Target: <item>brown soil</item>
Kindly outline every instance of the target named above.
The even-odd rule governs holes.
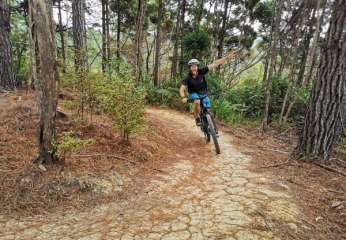
[[[92,122],[88,120],[77,121],[73,113],[63,109],[67,114],[67,119],[59,119],[57,123],[58,140],[63,131],[72,131],[82,139],[94,138],[96,143],[69,157],[60,165],[48,166],[46,172],[31,163],[36,156],[36,126],[38,119],[35,107],[35,98],[32,92],[19,91],[14,94],[0,95],[0,214],[11,214],[17,216],[43,214],[49,211],[65,211],[71,209],[81,209],[102,203],[113,201],[126,202],[143,190],[150,179],[154,178],[157,173],[165,172],[166,168],[174,162],[176,155],[182,148],[189,149],[195,154],[208,156],[208,149],[195,149],[195,144],[201,144],[202,139],[190,138],[180,138],[175,130],[178,126],[166,120],[160,119],[149,111],[146,115],[148,123],[143,133],[133,137],[130,145],[125,145],[119,140],[119,136],[112,126],[112,121],[104,116],[94,116]],[[346,236],[346,178],[313,164],[291,159],[291,153],[296,143],[296,132],[285,132],[281,134],[273,131],[264,136],[260,136],[257,129],[223,126],[222,131],[231,135],[233,140],[239,151],[245,154],[251,155],[254,160],[253,167],[257,172],[268,171],[279,180],[290,186],[301,209],[309,218],[308,225],[313,226],[317,237],[320,233],[322,239],[341,239],[340,236]],[[84,184],[79,180],[84,177],[101,178],[112,172],[117,172],[127,180],[121,190],[108,193],[97,193],[93,191],[96,186]],[[193,164],[206,164],[199,162],[197,157]],[[65,100],[60,100],[62,107]]]
[[[346,235],[346,177],[340,175],[334,172],[329,171],[314,164],[295,159],[292,154],[297,143],[297,133],[292,131],[282,133],[272,130],[264,136],[261,136],[258,129],[233,127],[225,126],[224,131],[233,135],[234,143],[242,153],[248,154],[252,156],[254,160],[254,170],[261,172],[270,171],[281,182],[285,182],[293,190],[296,199],[302,210],[309,218],[309,225],[312,225],[317,236],[322,236],[318,239],[343,239]],[[341,172],[343,168],[334,168]],[[345,161],[346,159],[339,159],[339,161]],[[332,158],[332,164],[336,158]],[[340,156],[335,153],[334,155]]]
[[[140,192],[155,174],[164,172],[165,166],[172,164],[177,150],[182,147],[192,147],[196,140],[187,139],[175,140],[180,138],[174,132],[175,126],[159,119],[150,113],[146,113],[147,123],[143,133],[133,136],[130,144],[123,144],[117,132],[113,127],[111,119],[107,117],[99,115],[93,117],[92,123],[87,116],[82,122],[75,115],[62,107],[65,100],[59,100],[60,109],[67,114],[67,118],[58,118],[57,123],[58,143],[63,131],[73,131],[75,135],[82,139],[94,139],[95,143],[78,152],[68,156],[63,163],[52,166],[46,166],[46,170],[32,164],[37,155],[36,127],[38,120],[34,93],[19,90],[17,93],[0,95],[0,169],[1,173],[0,182],[0,214],[18,216],[42,214],[62,210],[81,209],[95,205],[112,201],[126,201]],[[99,179],[106,178],[113,172],[120,174],[126,181],[121,191],[114,191],[103,193],[94,192],[96,187],[84,179]]]

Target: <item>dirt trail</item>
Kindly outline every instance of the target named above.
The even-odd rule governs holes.
[[[257,173],[250,171],[251,158],[239,152],[231,143],[231,136],[222,135],[220,139],[221,143],[222,155],[215,156],[211,145],[204,145],[201,139],[202,135],[194,125],[194,120],[183,114],[168,110],[158,110],[151,109],[148,114],[173,125],[167,131],[177,130],[183,138],[195,139],[197,148],[182,149],[176,155],[176,161],[167,169],[155,177],[144,191],[136,196],[131,203],[123,204],[116,203],[100,206],[87,212],[72,212],[61,215],[53,214],[46,216],[16,219],[9,219],[5,216],[0,217],[0,239],[140,239],[175,239],[179,240],[188,239],[282,239],[293,238],[309,230],[308,224],[303,221],[304,217],[295,203],[288,187],[281,183],[274,183],[270,174]],[[199,152],[208,152],[199,159]]]

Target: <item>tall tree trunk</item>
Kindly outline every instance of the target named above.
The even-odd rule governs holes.
[[[86,37],[85,14],[85,0],[72,0],[72,6],[73,36],[75,52],[75,70],[77,74],[83,74],[87,71],[88,63],[87,52]]]
[[[72,0],[72,7],[73,35],[75,55],[75,71],[77,75],[78,81],[78,86],[80,93],[80,101],[79,112],[83,118],[84,111],[86,86],[85,80],[88,69],[88,62],[87,51],[86,36],[85,13],[85,0]]]
[[[134,43],[135,43],[135,79],[137,83],[139,83],[142,77],[142,64],[143,60],[142,57],[142,53],[143,33],[144,23],[146,12],[147,3],[145,2],[148,0],[138,0],[138,11],[136,25],[136,31]]]
[[[181,12],[180,19],[180,37],[183,36],[184,36],[185,30],[185,20],[186,4],[186,0],[181,0]],[[184,57],[183,53],[184,53],[183,45],[181,43],[181,48],[179,62],[179,70],[180,74],[182,74],[183,69],[185,65],[184,61]]]
[[[117,6],[116,10],[117,18],[117,27],[116,44],[116,55],[118,60],[120,57],[120,46],[121,30],[121,18],[122,20],[121,10],[119,6],[120,6],[120,0],[117,0]]]
[[[108,59],[107,61],[108,55],[108,51],[107,53],[108,47],[108,43],[107,24],[107,20],[108,4],[108,0],[103,0],[101,1],[102,11],[102,71],[104,74],[106,70],[108,65]]]
[[[282,105],[279,120],[280,125],[283,121],[284,116],[286,111],[286,105],[289,104],[289,99],[291,94],[292,88],[294,88],[295,83],[296,79],[296,70],[298,66],[299,63],[297,61],[300,50],[299,45],[299,40],[301,36],[302,29],[301,29],[303,22],[303,14],[300,14],[299,22],[298,26],[295,30],[293,36],[293,42],[291,48],[291,52],[289,53],[290,57],[289,75],[288,80],[288,85]]]
[[[201,20],[202,20],[203,13],[204,7],[204,0],[199,0],[196,2],[200,4],[199,5],[196,10],[197,10],[197,12],[195,22],[195,27],[196,29],[199,28]]]
[[[37,159],[38,163],[52,163],[57,160],[56,155],[56,150],[54,144],[56,141],[55,122],[57,103],[58,81],[58,75],[56,58],[55,33],[55,28],[53,28],[52,11],[52,4],[50,0],[33,0],[29,2],[29,13],[32,17],[30,25],[32,29],[34,48],[37,57],[36,60],[37,80],[35,83],[37,94],[37,102],[39,115],[38,132],[39,155]]]
[[[181,27],[181,22],[180,24],[181,19],[180,15],[181,11],[181,4],[182,0],[178,0],[177,11],[177,19],[173,37],[174,39],[173,54],[172,58],[171,73],[171,77],[174,78],[175,78],[177,74],[178,58],[178,51],[179,43],[181,36],[180,37]]]
[[[110,60],[111,56],[110,45],[110,25],[109,23],[110,19],[109,12],[110,14],[109,5],[109,0],[107,0],[106,9],[106,30],[107,46],[107,50],[106,48],[107,54],[107,64],[109,69]]]
[[[16,80],[12,65],[12,58],[10,38],[10,14],[9,7],[6,0],[1,0],[0,3],[0,87],[9,90],[14,90],[16,86]]]
[[[263,75],[262,82],[266,82],[267,77],[268,73],[269,62],[269,58],[267,56],[264,61],[264,71]]]
[[[306,73],[303,81],[303,85],[309,84],[312,74],[316,61],[318,43],[320,36],[321,28],[321,24],[323,20],[325,9],[326,4],[327,0],[317,0],[316,7],[316,13],[318,13],[320,8],[321,1],[323,1],[323,8],[322,12],[320,16],[317,15],[316,28],[312,42],[311,47],[312,48],[309,48],[307,67],[307,73]]]
[[[265,107],[264,114],[262,124],[262,131],[263,131],[267,130],[268,126],[269,110],[271,94],[272,86],[272,80],[277,54],[276,55],[277,41],[279,32],[279,28],[281,19],[281,15],[283,4],[283,0],[276,0],[275,7],[275,18],[273,23],[272,32],[271,44],[270,55],[270,60],[268,70],[268,75],[266,81],[266,88]]]
[[[153,50],[154,45],[154,41],[152,42],[150,46],[149,47],[148,36],[146,36],[145,39],[146,46],[147,50],[146,63],[146,73],[149,74],[149,66],[151,54]]]
[[[64,32],[64,28],[62,22],[62,8],[61,4],[62,0],[59,0],[58,3],[58,10],[59,28],[60,40],[61,44],[61,48],[62,66],[62,70],[65,74],[66,70],[66,56],[65,47]]]
[[[153,77],[154,77],[154,86],[159,86],[160,82],[160,75],[159,71],[160,61],[160,57],[161,39],[161,25],[163,14],[163,2],[162,0],[158,0],[158,9],[157,28],[156,40],[155,49],[155,61]]]
[[[224,6],[222,20],[222,25],[218,35],[218,42],[217,51],[218,49],[217,57],[220,58],[221,58],[223,54],[224,40],[225,33],[226,29],[227,21],[228,8],[229,0],[225,0],[224,2]]]
[[[286,123],[295,103],[297,102],[298,96],[297,90],[303,87],[305,87],[304,80],[304,75],[308,53],[308,48],[309,50],[310,43],[312,36],[312,30],[313,32],[312,25],[313,25],[311,22],[309,32],[305,34],[305,35],[302,48],[302,54],[300,64],[300,68],[298,73],[297,80],[294,82],[295,86],[294,85],[295,91],[292,92],[293,96],[293,98],[290,102],[288,106],[287,110],[283,118],[283,122]]]
[[[322,49],[321,58],[318,71],[318,76],[311,93],[310,104],[305,116],[305,122],[298,148],[301,153],[310,157],[316,157],[328,160],[332,151],[333,145],[340,133],[341,119],[341,110],[344,92],[346,77],[346,4],[345,0],[336,0],[332,8],[332,15],[328,31],[325,45]]]

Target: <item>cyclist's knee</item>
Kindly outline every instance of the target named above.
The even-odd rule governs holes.
[[[199,106],[200,102],[199,98],[198,100],[197,98],[195,101],[194,99],[194,104]]]

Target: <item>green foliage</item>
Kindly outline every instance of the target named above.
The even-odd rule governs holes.
[[[194,31],[188,33],[183,36],[182,40],[182,44],[184,51],[184,61],[186,62],[188,59],[193,58],[202,59],[209,55],[210,47],[211,42],[209,34],[203,29],[199,28]]]
[[[181,80],[179,77],[172,79],[167,79],[162,81],[159,88],[156,87],[151,84],[152,80],[151,78],[149,84],[143,84],[143,88],[144,86],[146,90],[146,103],[155,105],[156,104],[168,106],[172,108],[179,109],[183,109],[187,110],[188,108],[187,106],[182,104],[180,101],[179,90]]]
[[[122,138],[125,142],[129,142],[129,136],[142,130],[144,123],[145,103],[144,99],[145,97],[145,93],[144,88],[136,86],[132,80],[125,80],[115,75],[112,79],[108,79],[102,83],[99,87],[100,93],[98,97],[102,108],[104,112],[108,114],[115,120],[114,123],[118,130],[121,132]]]
[[[129,141],[129,136],[140,131],[144,124],[144,119],[145,91],[143,87],[137,86],[132,79],[131,67],[121,59],[112,59],[109,70],[104,75],[99,72],[89,72],[85,77],[83,81],[83,87],[81,87],[80,79],[76,74],[68,72],[62,76],[62,84],[65,89],[69,89],[76,92],[80,95],[79,99],[72,101],[65,102],[64,107],[70,110],[76,110],[80,112],[81,103],[80,98],[83,98],[83,109],[92,115],[96,110],[108,114],[114,121],[115,127],[119,130],[124,141]],[[83,115],[77,114],[82,118],[83,118]]]
[[[70,132],[63,132],[62,136],[59,142],[56,146],[58,156],[61,160],[65,160],[69,155],[80,150],[81,149],[85,148],[87,146],[95,143],[94,139],[90,139],[84,140],[77,138],[73,132],[69,131]]]
[[[272,19],[274,15],[273,1],[269,0],[265,1],[261,1],[257,3],[252,12],[252,17],[259,20],[259,21],[265,25],[269,26],[271,23]]]

